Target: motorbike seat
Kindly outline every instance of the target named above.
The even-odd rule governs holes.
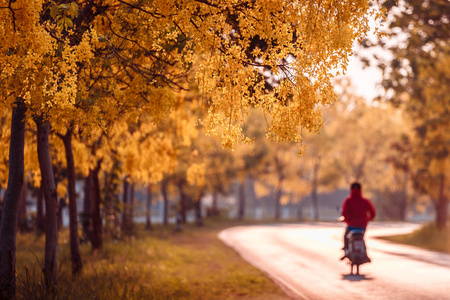
[[[347,237],[348,239],[357,238],[363,238],[365,231],[364,229],[352,229],[347,233]]]

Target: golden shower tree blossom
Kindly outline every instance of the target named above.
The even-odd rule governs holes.
[[[86,127],[96,125],[104,130],[117,120],[138,114],[143,109],[155,123],[164,117],[173,104],[173,97],[166,92],[168,88],[178,91],[187,88],[186,78],[188,73],[195,69],[198,86],[209,109],[204,124],[209,133],[220,133],[225,147],[231,148],[237,143],[247,140],[241,125],[252,107],[262,110],[267,118],[267,136],[278,141],[301,141],[301,128],[316,132],[322,125],[320,107],[334,102],[336,98],[330,81],[334,69],[345,69],[353,41],[364,36],[368,30],[368,16],[372,13],[369,0],[351,0],[347,1],[321,0],[304,1],[270,0],[237,1],[231,0],[162,0],[54,1],[0,0],[0,107],[12,108],[11,132],[16,132],[10,146],[10,167],[18,171],[10,174],[5,202],[7,209],[2,212],[13,220],[17,214],[18,193],[23,183],[23,139],[25,111],[36,120],[47,149],[50,128],[64,135],[77,126]],[[0,282],[5,298],[14,295],[14,262],[15,228],[12,222],[1,221],[1,258],[13,260],[1,262]],[[50,255],[44,266],[47,284],[56,283],[57,232],[53,231],[47,235],[52,241]],[[198,58],[202,62],[198,68],[192,67]],[[46,149],[45,161],[50,162]]]

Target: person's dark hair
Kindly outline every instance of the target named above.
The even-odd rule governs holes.
[[[355,188],[359,190],[361,190],[361,184],[357,182],[355,182],[351,184],[351,188],[349,189],[353,190]]]

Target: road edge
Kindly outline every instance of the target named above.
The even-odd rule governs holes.
[[[291,285],[281,278],[271,273],[264,267],[259,264],[250,256],[242,252],[239,248],[235,246],[229,238],[228,232],[234,228],[241,227],[237,226],[220,231],[217,236],[226,246],[232,249],[240,255],[243,259],[262,272],[269,278],[277,285],[278,285],[287,296],[293,299],[306,300],[311,299],[303,293]]]

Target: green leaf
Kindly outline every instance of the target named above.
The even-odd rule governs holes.
[[[71,19],[66,17],[65,19],[64,17],[65,22],[64,20],[64,27],[66,30],[73,27],[73,23]]]
[[[75,2],[71,2],[70,4],[69,11],[70,15],[74,17],[74,18],[77,17],[79,12],[78,11],[78,6]]]
[[[54,19],[55,19],[58,13],[59,9],[58,5],[57,5],[54,3],[53,3],[50,9],[50,16]]]

